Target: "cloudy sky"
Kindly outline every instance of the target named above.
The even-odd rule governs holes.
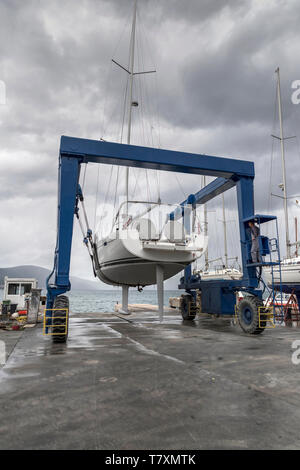
[[[285,135],[290,136],[299,135],[300,106],[291,103],[292,82],[300,78],[299,52],[300,40],[300,2],[295,0],[138,0],[136,71],[156,69],[157,73],[141,77],[136,81],[134,94],[140,105],[134,112],[132,143],[160,146],[166,148],[255,161],[256,170],[255,197],[257,212],[275,211],[282,218],[282,201],[278,198],[269,199],[270,185],[273,193],[280,194],[280,155],[278,141],[274,142],[273,153],[270,133],[278,133],[278,118],[274,123],[276,68],[280,65]],[[0,104],[0,198],[1,267],[28,264],[51,267],[56,235],[57,170],[60,135],[120,141],[126,73],[112,63],[113,58],[127,67],[133,0],[0,0],[0,80],[6,85],[6,103]],[[163,201],[180,202],[185,195],[200,188],[199,177],[160,174],[160,184]],[[289,196],[300,196],[298,181],[300,158],[298,140],[293,138],[286,143]],[[71,271],[74,275],[92,279],[89,260],[82,244],[79,229],[75,223]],[[94,222],[98,168],[94,165],[88,165],[84,185],[91,226]],[[221,254],[220,221],[220,201],[214,201],[210,206],[211,254]],[[235,256],[234,247],[237,243],[235,197],[232,191],[226,197],[229,225],[230,255]],[[107,189],[111,169],[103,165],[99,171],[98,202],[113,201],[115,195]],[[147,182],[141,174],[134,174],[132,184],[145,196]],[[289,200],[292,236],[294,240],[293,217],[300,214],[293,198]],[[150,174],[150,190],[154,195],[155,177]]]

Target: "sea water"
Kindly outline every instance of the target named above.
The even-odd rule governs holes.
[[[70,300],[70,310],[75,313],[102,312],[113,312],[116,303],[122,303],[122,293],[121,289],[117,288],[116,289],[106,290],[75,290],[67,293]],[[129,290],[129,304],[146,304],[157,305],[157,295],[156,290],[146,289],[140,292],[133,288]],[[178,290],[165,290],[164,295],[164,302],[165,306],[169,306],[169,297],[178,297],[183,293]],[[0,301],[3,297],[3,290],[0,290]]]

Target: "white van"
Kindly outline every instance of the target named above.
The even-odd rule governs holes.
[[[25,308],[25,299],[30,293],[33,288],[37,288],[38,283],[36,279],[22,278],[11,278],[5,277],[4,282],[4,291],[3,300],[10,300],[12,304],[17,304],[17,309],[20,310]]]

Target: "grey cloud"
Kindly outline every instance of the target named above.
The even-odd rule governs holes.
[[[2,264],[19,264],[22,258],[31,265],[26,248],[35,239],[33,259],[37,264],[51,265],[55,239],[57,171],[59,140],[61,134],[98,138],[103,134],[103,119],[109,137],[115,139],[120,128],[122,95],[127,75],[110,64],[112,56],[126,65],[133,1],[129,0],[87,0],[80,2],[66,1],[8,0],[0,3],[0,76],[7,84],[7,106],[0,106],[1,174],[0,179],[1,225],[17,228],[13,240],[7,240],[6,231],[2,232]],[[256,167],[255,195],[257,208],[262,212],[268,209],[271,137],[274,103],[275,67],[281,65],[285,126],[286,135],[297,134],[299,127],[300,108],[290,102],[290,81],[300,78],[300,72],[297,60],[300,8],[297,1],[256,2],[252,1],[140,0],[139,11],[148,39],[145,67],[157,66],[157,88],[151,86],[152,78],[147,81],[150,102],[157,100],[159,105],[162,147],[236,158],[254,160]],[[299,149],[295,140],[287,143],[287,163],[290,194],[298,194]],[[76,228],[72,264],[73,274],[89,276],[90,270],[89,261],[81,247],[80,234]],[[161,173],[163,200],[178,202],[184,198],[175,176]],[[97,170],[95,166],[89,165],[85,188],[89,217],[93,219]],[[176,175],[186,193],[199,190],[200,178]],[[280,157],[277,147],[273,163],[272,190],[276,191],[281,180]],[[109,167],[102,167],[99,200],[104,198]],[[233,191],[225,197],[230,216],[236,205],[235,196]],[[14,249],[23,226],[27,226],[20,247]],[[281,199],[273,198],[273,209],[281,211]],[[154,122],[154,112],[151,108],[144,116]],[[26,224],[29,217],[35,220],[31,227]],[[214,207],[220,207],[220,201],[214,201]]]
[[[271,119],[273,100],[273,73],[278,65],[282,66],[286,76],[296,77],[299,69],[295,56],[294,62],[290,56],[291,48],[299,36],[300,5],[294,1],[280,5],[275,1],[272,8],[263,10],[249,20],[241,18],[242,24],[237,23],[232,29],[225,42],[220,45],[216,50],[195,49],[191,47],[192,52],[181,63],[178,82],[180,89],[164,88],[161,98],[164,104],[162,108],[166,119],[171,122],[182,127],[203,127],[232,124],[255,122],[259,125]],[[283,88],[291,85],[283,78]],[[258,59],[259,54],[263,56],[263,61]]]
[[[232,11],[241,11],[245,10],[249,3],[247,0],[189,0],[185,1],[179,0],[139,0],[138,5],[138,9],[143,16],[143,20],[149,27],[155,23],[162,23],[172,21],[186,23],[190,25],[204,21],[213,17],[218,14],[224,9],[228,8]],[[133,7],[133,0],[104,0],[104,2],[113,6],[116,15],[128,15],[128,11]]]

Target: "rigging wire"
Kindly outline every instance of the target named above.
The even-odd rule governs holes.
[[[148,175],[148,171],[146,168],[146,177],[147,189],[147,193],[148,201],[151,201],[151,195],[149,181]]]
[[[105,193],[104,205],[106,205],[108,198],[108,193],[111,187],[111,183],[113,171],[114,169],[114,165],[111,165],[110,175],[109,178],[107,188],[106,195]]]
[[[139,24],[142,31],[142,34],[145,39],[145,43],[146,43],[150,58],[153,64],[155,64],[155,61],[151,51],[150,42],[148,36],[147,31],[144,25],[143,19],[139,17]],[[160,124],[159,99],[155,100],[156,110],[156,119],[158,126],[157,124],[158,133],[157,131],[158,137],[158,148],[161,148]],[[154,93],[158,98],[158,84],[157,73],[155,73],[154,80],[154,86],[155,90]]]
[[[95,231],[96,225],[96,221],[97,209],[98,201],[99,183],[100,167],[99,163],[97,166],[98,166],[97,176],[96,191],[95,203],[94,212],[94,222],[93,227]]]
[[[153,101],[156,105],[157,109],[157,99],[151,100],[149,88],[151,81],[142,74],[138,76],[138,83],[141,99],[141,106],[140,110],[142,130],[145,142],[147,140],[148,146],[155,147],[154,132],[156,128],[155,115],[155,110],[153,106]],[[148,43],[146,32],[145,32],[143,23],[138,12],[138,23],[137,27],[138,29],[137,42],[138,62],[140,70],[146,70],[146,65],[144,59],[142,39],[139,38],[143,38],[146,46]],[[157,198],[160,202],[160,180],[158,174],[158,169],[153,172],[148,173],[149,181],[153,180],[153,186],[157,188]],[[149,123],[149,135],[145,133],[145,120],[144,103],[147,110],[147,119]],[[148,46],[149,52],[149,56],[151,56],[150,48]],[[154,65],[155,63],[152,56],[151,58]],[[158,138],[158,145],[160,148],[160,142]],[[154,83],[156,83],[156,72],[155,75],[155,79]]]
[[[300,145],[298,136],[295,136],[296,138],[298,152],[298,156],[300,159]]]
[[[150,78],[148,76],[146,80],[142,73],[141,75],[138,76],[138,81],[140,88],[141,104],[142,102],[141,111],[141,121],[143,129],[143,133],[144,131],[144,100],[145,102],[145,107],[147,107],[147,87],[147,83]],[[146,69],[143,58],[142,49],[142,45],[140,44],[139,35],[137,37],[137,46],[138,58],[139,66],[140,70],[146,70]],[[151,126],[150,118],[151,114],[151,111],[149,105],[148,107],[148,111],[147,116],[148,114],[149,125]],[[147,145],[151,147],[151,141],[148,135],[147,136]],[[138,30],[140,31],[139,24],[138,26]],[[145,141],[146,143],[146,138]]]
[[[83,175],[82,190],[83,190],[85,185],[86,173],[88,163],[85,163],[84,175]]]
[[[104,137],[106,132],[105,131],[105,127],[104,123],[105,119],[107,102],[108,96],[109,95],[108,91],[110,81],[109,80],[111,73],[112,64],[110,62],[110,66],[107,72],[106,83],[104,91],[105,91],[103,110],[102,117],[102,122],[100,128],[100,139]]]
[[[106,135],[106,131],[112,119],[112,117],[116,108],[114,108],[114,109],[106,123],[106,126],[104,123],[106,115],[107,99],[109,95],[109,86],[112,82],[111,78],[112,72],[112,61],[110,61],[110,65],[108,69],[105,88],[105,92],[104,105],[102,117],[102,123],[101,127],[102,133],[100,131],[101,136],[104,138]],[[123,28],[120,34],[115,47],[113,51],[112,57],[114,57],[122,41],[124,33],[128,26],[130,21],[131,16],[131,12],[128,12],[127,15]]]
[[[217,229],[214,232],[210,231],[211,235],[214,233],[216,241],[214,248],[214,252],[215,252],[214,258],[217,258],[222,259],[222,263],[223,261],[223,257],[222,240],[220,240],[220,231],[221,230]],[[213,218],[214,222],[214,226],[217,228],[218,218],[218,213],[219,209],[218,205],[218,201],[214,200],[212,200],[211,204],[211,208],[214,212],[211,214]],[[209,223],[210,227],[212,226],[211,222],[210,224]]]
[[[174,174],[176,179],[180,189],[181,189],[183,195],[185,199],[187,199],[187,195],[183,189],[182,185],[181,184],[177,174],[175,172]]]
[[[141,134],[143,142],[150,146],[150,141],[145,131],[144,114],[144,90],[146,90],[146,83],[144,83],[144,78],[142,74],[137,76],[137,88],[139,89],[140,99],[139,113],[140,117],[139,121],[140,129]],[[136,41],[136,45],[138,70],[145,70],[143,61],[140,41],[139,34],[137,34]],[[147,169],[145,170],[146,186],[148,200],[151,200],[151,191],[150,186],[149,173]],[[136,31],[139,32],[139,29]]]
[[[148,116],[150,120],[150,135],[149,140],[150,146],[154,147],[155,144],[154,141],[153,129],[155,128],[155,124],[153,120],[153,117],[155,113],[154,109],[150,106],[151,101],[150,99],[150,95],[147,84],[146,79],[144,85],[145,94],[145,98],[146,106],[148,106]],[[153,175],[154,179],[154,188],[156,185],[157,193],[157,198],[159,202],[160,200],[160,189],[159,184],[158,171],[156,170]],[[145,69],[145,65],[143,59],[143,55],[142,58],[142,67],[143,71]],[[151,174],[153,174],[152,171]]]
[[[159,113],[159,99],[154,100],[155,105],[156,105],[153,113],[155,121],[151,127],[151,132],[152,144],[154,147],[153,128],[154,130],[158,129],[157,137],[158,141],[158,148],[161,148],[160,128]],[[154,64],[154,62],[149,44],[147,33],[144,27],[143,21],[140,19],[139,23],[144,36],[145,37],[145,41],[148,45],[149,54]],[[162,200],[161,199],[160,186],[160,172],[157,170],[155,173],[156,177],[157,197],[158,201]],[[154,78],[154,95],[158,98],[158,84],[157,73],[155,73]],[[147,101],[150,102],[149,96]]]
[[[126,106],[128,98],[128,92],[129,80],[129,76],[127,76],[125,92],[124,98],[123,109],[122,121],[121,126],[120,139],[120,143],[124,142],[123,141],[124,127],[125,126],[126,112],[127,106]]]
[[[274,151],[274,137],[272,137],[271,142],[271,147],[270,164],[270,168],[269,172],[270,176],[269,182],[268,203],[268,213],[272,208],[272,203],[271,205],[272,199],[272,177],[273,171]],[[272,133],[273,135],[275,132],[275,126],[277,114],[278,99],[278,95],[275,89],[275,100],[273,116]]]
[[[138,109],[138,113],[140,117],[139,122],[140,129],[142,138],[141,137],[141,142],[142,142],[147,145],[145,132],[144,117],[144,102],[143,98],[142,81],[143,79],[142,74],[136,77],[135,81],[137,92],[139,96],[138,103],[139,104]],[[140,54],[141,56],[139,37],[138,32],[138,28],[137,30],[136,40],[136,44],[137,62],[138,70],[143,70],[142,66],[141,65],[141,61]]]
[[[114,196],[113,211],[113,219],[114,221],[116,210],[116,200],[118,188],[119,174],[120,167],[118,165],[117,170],[116,179],[115,192]]]
[[[106,120],[106,126],[104,123],[106,117],[106,113],[107,101],[109,94],[109,86],[112,82],[111,78],[112,72],[112,61],[110,61],[110,65],[108,70],[104,94],[105,96],[103,109],[101,130],[100,134],[102,134],[101,141],[106,135],[107,129],[110,125],[112,118],[115,113],[115,107]],[[100,168],[98,164],[97,176],[96,193],[95,199],[94,218],[94,227],[96,226],[96,222],[98,201],[99,192],[100,176]],[[121,119],[121,133],[120,140],[122,143],[125,117],[125,113],[126,103],[128,91],[128,77],[126,77],[126,81],[124,98],[123,115]],[[116,45],[113,52],[112,57],[114,57],[120,45],[125,31],[129,23],[131,15],[131,12],[128,12],[126,21],[124,22],[124,26],[122,30]],[[109,181],[107,188],[105,199],[105,204],[108,197],[108,193],[113,170],[113,166],[111,166]],[[115,199],[116,201],[116,194]],[[119,174],[119,168],[118,171]]]
[[[135,170],[136,169],[132,168],[132,171],[135,178],[135,184],[133,192],[133,199],[135,196],[138,182],[138,180],[136,176]]]
[[[108,194],[111,184],[111,182],[113,171],[114,166],[112,164],[110,170],[110,175],[108,181],[107,187],[105,195],[104,203],[102,207],[102,211],[101,216],[102,216],[105,209],[105,206],[107,202],[108,198]],[[94,218],[94,225],[95,227],[97,210],[98,200],[98,195],[99,189],[98,191],[99,185],[99,171],[98,169],[97,181],[97,185],[96,200]],[[99,169],[99,164],[98,167]]]

